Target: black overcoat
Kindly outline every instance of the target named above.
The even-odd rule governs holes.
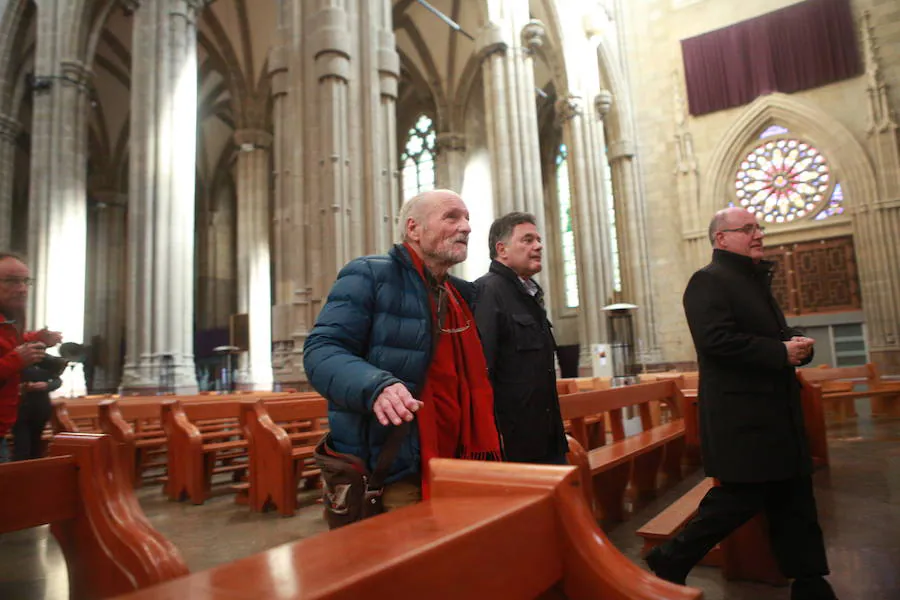
[[[520,462],[543,461],[563,456],[567,448],[556,387],[555,358],[555,343],[545,309],[525,288],[513,270],[494,260],[487,274],[476,281],[475,317],[485,353],[491,383],[493,387],[496,419],[502,438],[506,460]]]
[[[755,263],[748,257],[716,249],[711,263],[693,274],[684,294],[683,304],[698,356],[700,384],[698,395],[702,455],[707,475],[728,482],[756,482],[781,480],[811,472],[812,465],[804,426],[799,384],[783,343],[801,332],[788,328],[782,311],[771,293],[772,262]]]

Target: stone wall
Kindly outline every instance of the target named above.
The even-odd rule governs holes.
[[[712,198],[715,161],[721,162],[722,141],[747,117],[747,105],[695,118],[687,116],[680,40],[720,28],[794,3],[777,0],[761,0],[752,4],[734,0],[650,0],[640,3],[620,2],[620,20],[628,45],[632,91],[637,127],[638,152],[642,161],[648,215],[647,222],[658,330],[665,361],[692,360],[694,352],[681,309],[681,294],[692,271],[708,257],[709,245],[703,238],[687,243],[685,233],[696,232],[696,238],[711,215],[710,207],[724,206],[724,199]],[[827,139],[836,139],[848,132],[858,144],[875,173],[898,175],[898,162],[881,158],[872,148],[886,142],[896,148],[896,131],[870,132],[871,110],[867,110],[868,90],[874,86],[871,74],[785,97],[780,106],[812,106],[827,115],[824,121],[797,133]],[[870,12],[872,40],[880,78],[887,87],[887,96],[895,116],[900,105],[900,3],[892,0],[861,0],[853,3],[854,15],[861,29],[863,11]],[[826,230],[810,229],[770,234],[768,243],[827,237],[852,230],[858,235],[862,230],[857,218],[862,194],[846,200],[852,216]],[[894,358],[891,298],[874,298],[868,308],[887,307],[880,339],[870,339],[870,349],[886,348]],[[880,210],[896,203],[899,194],[895,186],[879,182],[877,197],[866,210]],[[871,281],[896,278],[894,263],[884,266],[872,264],[868,272]],[[848,148],[820,147],[829,156],[848,152]],[[856,240],[859,261],[869,260],[858,246],[866,240]],[[790,114],[790,110],[772,110],[771,115]],[[850,177],[850,168],[836,175]],[[886,232],[895,240],[900,231]],[[860,34],[861,56],[865,41]]]

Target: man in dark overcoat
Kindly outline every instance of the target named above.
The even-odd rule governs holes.
[[[474,313],[485,354],[489,376],[494,392],[494,402],[497,424],[500,431],[506,460],[516,462],[564,464],[567,447],[556,388],[555,353],[556,346],[544,305],[542,289],[533,278],[542,268],[542,240],[533,215],[514,211],[494,221],[489,232],[490,255],[492,262],[488,273],[476,281],[476,307]]]
[[[674,539],[646,555],[647,564],[658,576],[683,585],[688,572],[720,541],[759,512],[766,512],[774,555],[784,576],[793,579],[791,600],[829,600],[836,597],[824,577],[829,570],[812,487],[812,467],[795,368],[811,361],[814,341],[786,325],[785,318],[770,290],[773,264],[763,259],[763,230],[752,213],[739,207],[720,210],[710,222],[709,237],[714,247],[712,262],[692,275],[682,301],[698,356],[700,379],[698,396],[702,455],[706,474],[720,481],[702,500],[697,515]]]

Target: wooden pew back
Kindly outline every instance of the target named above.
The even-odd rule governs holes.
[[[297,492],[300,479],[305,480],[309,486],[317,484],[319,472],[311,460],[314,446],[327,430],[328,405],[325,399],[316,394],[309,394],[306,399],[271,401],[260,400],[242,405],[240,421],[249,445],[250,474],[246,492],[247,503],[252,510],[261,512],[269,508],[276,508],[282,516],[292,516],[297,508]]]
[[[188,597],[195,590],[209,597],[250,598],[268,597],[291,598],[299,600],[403,597],[442,600],[465,598],[529,598],[544,597],[617,600],[682,600],[702,598],[701,591],[662,581],[623,557],[599,530],[581,496],[576,475],[572,468],[434,459],[431,463],[431,500],[291,544],[128,596],[133,600],[162,600]]]
[[[64,554],[68,566],[70,597],[78,600],[110,597],[176,578],[187,573],[187,569],[176,548],[149,525],[129,485],[115,465],[112,439],[108,436],[91,434],[63,433],[54,438],[49,458],[0,465],[0,515],[0,534],[48,523]]]

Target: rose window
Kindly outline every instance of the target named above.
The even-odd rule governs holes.
[[[742,162],[736,176],[735,187],[738,203],[751,212],[757,214],[767,223],[786,223],[817,212],[823,205],[831,186],[829,167],[825,159],[817,149],[806,143],[793,139],[779,139],[765,142],[751,151]]]

